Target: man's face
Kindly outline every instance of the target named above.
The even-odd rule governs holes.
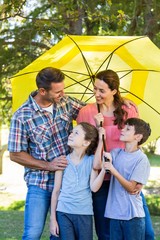
[[[44,100],[50,102],[54,103],[58,103],[60,100],[64,95],[64,83],[63,81],[59,83],[51,83],[51,89],[47,91],[45,90]]]

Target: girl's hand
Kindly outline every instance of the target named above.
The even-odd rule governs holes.
[[[103,113],[99,113],[95,115],[94,118],[97,128],[98,127],[102,126],[101,125],[101,123],[103,127],[104,118],[102,114]]]
[[[54,236],[59,237],[59,227],[57,221],[55,221],[51,220],[50,223],[50,233]]]
[[[105,129],[102,127],[101,127],[98,129],[99,133],[99,140],[103,141],[101,140],[103,140],[103,136],[105,140]]]

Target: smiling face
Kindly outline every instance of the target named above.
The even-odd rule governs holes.
[[[69,135],[68,142],[68,146],[73,147],[71,148],[76,147],[80,148],[84,146],[85,147],[87,147],[88,146],[90,142],[86,140],[85,139],[85,133],[81,125],[77,125],[72,131],[73,132]]]
[[[50,90],[46,90],[43,88],[41,88],[41,91],[43,96],[43,100],[47,102],[54,103],[58,103],[60,100],[64,95],[64,82],[62,81],[63,82],[55,83],[51,83],[50,88]]]
[[[114,101],[114,96],[116,93],[117,92],[116,89],[112,90],[109,88],[108,84],[103,81],[104,80],[95,79],[94,86],[94,90],[93,90],[96,100],[96,101],[98,104],[102,104],[108,101]]]

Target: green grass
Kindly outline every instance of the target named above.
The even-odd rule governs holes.
[[[10,240],[14,239],[16,240],[20,240],[22,235],[23,229],[23,223],[24,205],[24,201],[14,201],[10,206],[5,208],[0,206],[0,240]],[[147,203],[149,207],[152,219],[153,226],[155,231],[156,239],[156,240],[160,240],[160,195],[158,194],[152,194],[146,196]],[[152,167],[160,167],[160,156],[158,155],[152,155],[148,154],[149,159]],[[46,223],[43,234],[41,240],[48,240],[49,238],[49,218],[48,216]],[[150,181],[148,187],[147,185],[147,189],[154,189],[160,188],[160,181]],[[96,240],[97,239],[95,235],[94,236],[94,240]],[[4,198],[4,202],[5,200],[7,196],[5,196]],[[1,195],[1,200],[3,197],[1,193]]]
[[[23,217],[24,211],[12,210],[5,211],[7,210],[4,211],[0,211],[0,239],[3,240],[12,240],[10,239],[20,240],[22,235],[23,229]],[[160,216],[152,216],[152,220],[156,235],[156,240],[160,240]],[[41,239],[44,240],[48,240],[49,238],[49,218],[48,216],[46,223],[43,234]],[[94,240],[96,240],[97,239],[95,235],[94,236]]]
[[[7,210],[7,208],[3,210],[0,210],[0,240],[9,240],[13,239],[20,240],[22,236],[23,232],[23,219],[24,211],[18,209],[22,209],[22,201],[18,201],[14,203],[14,208],[13,205],[8,208],[11,209],[15,209],[17,210]],[[42,237],[41,236],[41,240],[48,240],[49,238],[49,217],[48,215],[46,222]],[[94,235],[94,239],[92,240],[97,240],[97,238],[95,234]],[[23,203],[23,208],[24,206],[24,201]]]

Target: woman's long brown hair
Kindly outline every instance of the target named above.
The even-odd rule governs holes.
[[[114,123],[114,125],[118,125],[118,128],[121,129],[123,127],[124,123],[124,122],[127,118],[127,113],[122,107],[124,104],[123,98],[121,97],[119,89],[120,82],[119,77],[116,72],[112,71],[114,70],[107,70],[101,71],[96,74],[95,78],[96,78],[105,82],[111,90],[117,90],[116,94],[114,96],[114,103],[115,109],[113,113],[115,118]]]

